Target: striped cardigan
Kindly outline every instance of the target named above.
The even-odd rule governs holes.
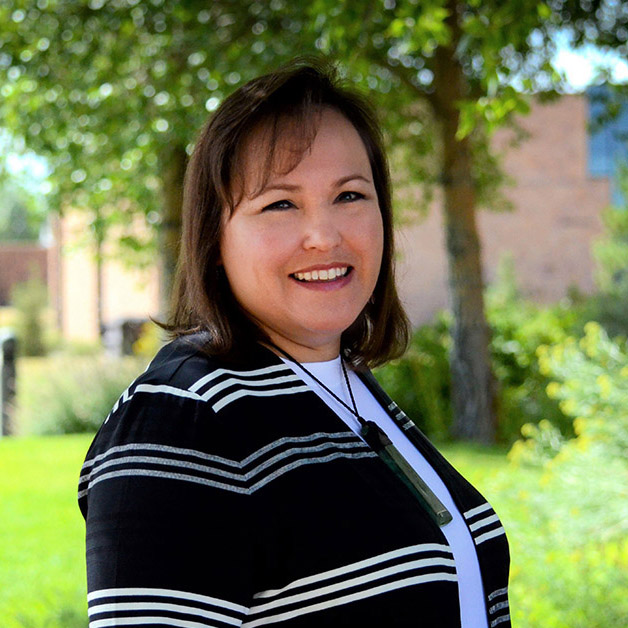
[[[171,626],[185,628],[282,625],[286,628],[311,626],[460,627],[460,619],[455,562],[444,536],[401,481],[371,449],[280,359],[259,344],[252,347],[246,363],[228,363],[198,351],[194,336],[176,340],[162,349],[148,368],[120,397],[90,446],[80,478],[79,503],[87,524],[86,548],[90,628],[117,626]],[[482,496],[457,473],[379,387],[370,373],[363,373],[363,380],[443,479],[468,525],[478,551],[489,627],[510,627],[507,593],[509,555],[505,533],[495,512]]]

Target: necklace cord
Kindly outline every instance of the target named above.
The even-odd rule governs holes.
[[[354,397],[350,383],[346,367],[343,359],[341,356],[340,360],[343,373],[345,380],[346,385],[354,410],[355,416],[362,420],[362,424],[365,423],[364,419],[360,416],[358,411],[357,404]]]
[[[367,443],[410,490],[437,525],[442,526],[452,521],[452,515],[414,469],[397,450],[385,432],[372,420],[367,421],[359,414],[344,361],[341,355],[340,360],[347,388],[352,402],[353,409],[346,403],[325,384],[298,361],[288,353],[276,345],[272,344],[274,348],[300,368],[357,418],[361,426],[361,434]]]
[[[304,372],[314,380],[340,404],[356,417],[362,428],[366,426],[367,422],[359,413],[357,409],[357,405],[350,385],[347,370],[342,357],[340,357],[341,365],[353,407],[350,406],[307,368],[287,352],[276,345],[272,344],[273,347],[288,359],[295,364]]]

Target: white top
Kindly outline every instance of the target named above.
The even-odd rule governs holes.
[[[453,553],[458,577],[458,586],[462,628],[488,628],[481,575],[474,543],[462,515],[456,506],[446,486],[432,467],[382,407],[354,371],[348,370],[348,375],[359,413],[363,417],[376,423],[390,439],[395,447],[446,507],[453,516],[453,520],[441,528]],[[329,361],[302,364],[351,407],[351,401],[344,378],[339,357]],[[360,437],[360,426],[356,417],[335,399],[311,377],[290,360],[283,361],[316,392],[339,417]]]

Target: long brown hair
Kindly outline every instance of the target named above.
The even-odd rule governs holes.
[[[380,272],[372,298],[349,329],[342,334],[341,345],[344,356],[354,364],[379,365],[402,354],[407,346],[409,334],[409,322],[397,295],[394,279],[394,240],[389,172],[380,130],[373,109],[362,96],[342,86],[334,66],[322,59],[300,58],[273,72],[250,81],[226,98],[201,131],[186,171],[184,192],[182,240],[173,293],[172,314],[165,328],[175,337],[204,331],[204,350],[211,354],[235,357],[244,350],[250,341],[267,339],[264,333],[246,315],[233,296],[225,274],[219,263],[222,215],[226,211],[232,212],[237,203],[236,190],[244,188],[239,180],[244,149],[253,131],[262,129],[267,150],[265,162],[260,164],[261,186],[265,184],[276,167],[275,150],[278,138],[288,131],[296,143],[292,163],[282,165],[287,173],[297,165],[313,140],[322,108],[329,107],[336,109],[352,123],[364,143],[372,170],[384,227],[384,246]]]

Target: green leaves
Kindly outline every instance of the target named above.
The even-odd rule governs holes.
[[[483,123],[484,128],[488,131],[489,135],[498,128],[504,125],[513,114],[526,115],[530,109],[528,96],[515,90],[513,86],[507,85],[500,90],[495,96],[485,96],[473,101],[461,101],[459,105],[461,115],[459,128],[456,137],[461,140],[472,132],[478,124]]]
[[[189,148],[205,117],[239,84],[299,54],[326,51],[339,61],[351,80],[368,91],[386,114],[384,125],[393,142],[417,119],[417,103],[422,103],[421,134],[409,139],[411,152],[417,156],[414,181],[425,183],[428,169],[418,162],[436,145],[431,117],[443,110],[433,97],[436,49],[453,45],[466,80],[466,96],[457,103],[460,110],[459,142],[474,133],[491,132],[517,114],[527,113],[527,99],[523,92],[560,85],[560,77],[550,72],[555,28],[592,29],[597,18],[581,9],[578,2],[537,3],[529,0],[446,2],[442,0],[415,2],[316,0],[309,3],[190,0],[184,3],[173,0],[136,1],[18,0],[0,3],[0,123],[49,161],[55,191],[52,206],[67,202],[90,209],[105,203],[125,206],[130,216],[158,210],[163,196],[159,157],[173,145]],[[606,21],[596,24],[606,43],[615,32],[617,46],[626,20],[608,3],[592,2]],[[432,112],[423,116],[426,103]]]

